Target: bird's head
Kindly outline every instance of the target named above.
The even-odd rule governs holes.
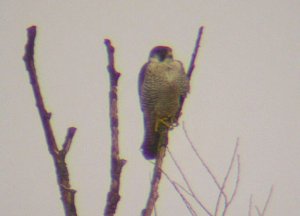
[[[159,61],[160,62],[173,60],[172,48],[165,46],[156,46],[151,50],[149,58],[151,60]]]

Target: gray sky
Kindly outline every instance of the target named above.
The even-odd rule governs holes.
[[[150,181],[152,165],[143,158],[139,150],[143,137],[143,126],[137,91],[137,79],[140,68],[147,60],[150,49],[161,44],[171,46],[177,59],[181,60],[187,69],[198,29],[202,24],[206,27],[192,80],[191,91],[185,104],[179,127],[170,133],[170,148],[185,172],[195,191],[209,208],[213,208],[217,195],[215,186],[193,154],[183,132],[182,125],[184,121],[190,137],[200,153],[220,179],[224,176],[237,138],[240,137],[241,179],[239,191],[228,215],[247,215],[249,198],[252,193],[254,203],[262,208],[270,188],[274,184],[274,191],[267,216],[280,216],[284,215],[297,216],[300,211],[300,176],[299,172],[300,158],[300,72],[299,61],[300,57],[299,0],[271,0],[235,1],[229,0],[159,1],[115,0],[65,1],[1,0],[0,5],[0,69],[1,73],[0,86],[1,115],[0,126],[0,209],[3,214],[9,216],[38,215],[63,215],[52,159],[48,152],[28,77],[22,58],[26,41],[26,28],[34,24],[38,26],[38,34],[36,44],[36,63],[40,82],[48,110],[53,114],[52,122],[58,142],[63,143],[67,127],[74,126],[78,128],[73,145],[67,157],[71,175],[71,184],[77,191],[76,198],[79,214],[83,216],[102,215],[110,180],[110,134],[108,118],[108,75],[106,70],[107,60],[103,39],[110,38],[115,46],[117,68],[122,74],[119,87],[120,131],[121,156],[128,160],[122,174],[121,200],[117,215],[139,215],[146,202]],[[160,215],[188,215],[186,208],[170,184],[164,179],[161,185],[157,208]],[[165,160],[164,169],[178,182],[183,183],[168,155]]]

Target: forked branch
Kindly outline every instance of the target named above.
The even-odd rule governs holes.
[[[258,216],[265,216],[267,210],[272,196],[274,187],[272,186],[269,192],[268,197],[265,203],[263,210],[261,211],[257,205],[255,207],[256,211]],[[249,203],[249,216],[251,216],[252,200],[252,195],[250,199],[251,205]]]
[[[28,72],[34,95],[36,103],[37,108],[39,112],[43,127],[48,147],[49,152],[53,159],[55,165],[58,185],[60,190],[62,200],[66,216],[76,216],[75,195],[76,191],[71,188],[69,177],[69,173],[65,158],[71,146],[73,137],[74,137],[77,128],[71,127],[69,128],[66,137],[65,141],[61,150],[60,151],[58,147],[55,139],[50,121],[51,117],[51,113],[46,110],[45,106],[38,81],[35,65],[34,58],[34,49],[36,34],[36,26],[32,26],[27,29],[27,33],[28,39],[25,49],[25,54],[23,58]]]
[[[238,139],[225,176],[221,185],[216,177],[216,176],[211,170],[208,165],[205,161],[200,155],[189,137],[186,129],[183,123],[183,129],[186,137],[193,151],[197,157],[212,179],[219,191],[219,193],[215,207],[214,213],[206,206],[204,204],[200,199],[194,192],[183,171],[179,165],[175,158],[169,150],[170,156],[176,167],[180,173],[187,187],[187,189],[181,186],[176,189],[177,193],[179,189],[183,191],[196,201],[196,202],[203,210],[207,215],[211,216],[215,216],[220,215],[225,216],[237,193],[238,188],[240,179],[240,158],[237,153],[238,147]],[[237,166],[236,177],[232,194],[225,193],[225,189],[228,182],[229,177],[234,167],[234,163],[236,160]],[[193,208],[190,204],[184,201],[188,209]],[[224,201],[224,206],[222,209],[220,204],[223,197]],[[168,180],[173,184],[172,180]],[[182,197],[182,193],[178,193]]]

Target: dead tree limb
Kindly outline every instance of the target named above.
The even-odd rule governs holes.
[[[195,67],[195,63],[198,53],[200,46],[200,44],[204,28],[202,25],[199,29],[195,45],[191,60],[188,71],[187,72],[187,76],[190,80],[192,75],[192,74]]]
[[[109,95],[110,111],[110,116],[111,136],[112,140],[111,153],[111,181],[110,190],[107,195],[107,199],[106,206],[104,212],[104,216],[112,216],[115,214],[120,197],[119,191],[120,187],[120,181],[121,173],[122,169],[126,162],[126,160],[120,159],[119,152],[119,146],[118,133],[119,135],[118,126],[118,110],[117,103],[118,97],[117,92],[118,80],[120,76],[120,73],[116,71],[114,64],[114,48],[111,44],[111,42],[109,39],[105,39],[104,43],[105,43],[107,50],[108,60],[108,64],[107,69],[109,73],[110,77],[110,91]]]
[[[146,206],[146,207],[142,212],[142,216],[151,216],[155,203],[159,196],[158,193],[158,189],[161,178],[162,171],[162,167],[163,161],[165,154],[166,150],[166,146],[165,145],[161,145],[159,144],[160,148],[160,149],[157,156],[154,169],[153,174],[151,185],[151,188]],[[168,142],[164,140],[168,138],[167,136],[168,130],[165,126],[162,126],[161,134],[159,142],[160,143],[166,143]]]
[[[201,26],[198,31],[198,33],[194,49],[190,63],[189,68],[187,72],[187,76],[190,82],[192,75],[192,74],[196,65],[195,64],[196,59],[199,51],[201,41],[203,32],[205,27]],[[182,98],[179,110],[177,113],[177,120],[180,117],[183,106],[185,99],[186,98]]]
[[[158,188],[161,177],[163,160],[165,156],[166,147],[165,145],[161,145],[159,144],[160,147],[158,155],[156,159],[155,167],[154,168],[152,180],[151,184],[151,188],[146,206],[142,213],[143,216],[151,216],[155,203],[158,198]],[[187,71],[187,76],[190,81],[192,74],[192,73],[195,67],[195,61],[198,54],[201,39],[204,27],[203,26],[199,28],[199,29],[193,54],[191,60],[188,72]],[[168,129],[163,126],[161,128],[161,134],[159,143],[167,143],[167,139],[168,139],[167,135]],[[179,110],[177,114],[177,119],[180,117],[182,108],[184,103],[184,98],[181,102]]]
[[[62,200],[66,216],[76,216],[75,195],[76,191],[72,189],[70,184],[69,173],[65,159],[68,152],[71,146],[73,137],[74,137],[77,128],[71,127],[68,129],[64,144],[60,151],[58,147],[55,139],[50,121],[51,117],[51,113],[46,110],[45,106],[38,81],[35,65],[34,58],[34,49],[36,34],[36,26],[32,26],[27,29],[27,33],[28,39],[25,49],[25,54],[23,58],[27,70],[29,74],[30,82],[32,86],[37,108],[39,112],[43,127],[48,147],[49,152],[53,159],[55,165],[58,185],[60,190]]]

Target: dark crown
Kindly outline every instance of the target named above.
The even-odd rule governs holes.
[[[167,57],[171,57],[172,59],[172,56],[170,54],[172,53],[172,49],[170,47],[164,46],[157,46],[153,48],[150,53],[150,58],[153,57],[158,56],[160,61],[162,61]]]

